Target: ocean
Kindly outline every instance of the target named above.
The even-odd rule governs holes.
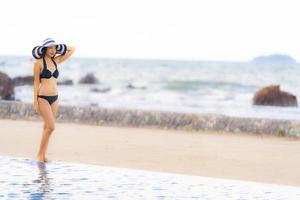
[[[78,58],[74,57],[58,65],[60,75],[57,81],[72,80],[74,85],[58,85],[58,92],[61,105],[68,105],[83,106],[96,105],[100,107],[129,108],[146,110],[165,111],[205,114],[217,114],[230,116],[245,117],[287,119],[300,119],[300,107],[252,106],[252,100],[255,92],[261,88],[273,84],[279,84],[281,89],[300,97],[300,63],[268,63],[258,64],[254,62],[232,62],[173,60],[116,59],[102,58]],[[0,56],[0,71],[6,73],[12,78],[19,76],[33,75],[33,59],[29,56]],[[33,86],[26,85],[15,87],[15,99],[25,102],[33,103]],[[79,80],[88,73],[92,73],[99,80],[99,84],[78,84]]]

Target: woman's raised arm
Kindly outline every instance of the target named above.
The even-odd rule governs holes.
[[[56,63],[60,63],[64,61],[70,57],[74,52],[75,51],[75,47],[73,47],[67,46],[67,50],[65,54],[63,55],[58,56],[54,58],[54,60]]]

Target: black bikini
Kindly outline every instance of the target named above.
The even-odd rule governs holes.
[[[57,69],[57,65],[55,61],[54,61],[52,57],[51,60],[52,60],[54,64],[56,69],[55,70],[53,73],[49,70],[47,68],[46,62],[44,58],[43,56],[43,66],[44,66],[41,74],[40,75],[40,79],[43,78],[44,78],[48,79],[52,77],[52,76],[57,79],[59,75],[59,73]],[[57,100],[58,96],[59,95],[50,96],[42,95],[38,95],[38,97],[45,99],[49,102],[50,105]]]
[[[59,73],[57,69],[57,65],[55,61],[54,61],[52,57],[51,60],[52,60],[54,64],[56,69],[55,70],[53,73],[53,75],[50,70],[47,69],[47,67],[45,59],[43,57],[43,63],[44,67],[41,74],[40,73],[40,78],[46,78],[48,79],[52,77],[52,76],[56,78],[57,79],[59,75]]]

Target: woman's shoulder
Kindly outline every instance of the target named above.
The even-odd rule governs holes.
[[[34,63],[42,63],[42,58],[38,59],[35,59]]]
[[[42,61],[43,63],[42,59],[36,59],[34,62],[34,67],[36,67],[41,68],[42,66]]]

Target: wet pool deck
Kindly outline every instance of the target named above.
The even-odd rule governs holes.
[[[9,199],[125,199],[158,199],[162,200],[191,199],[226,199],[230,200],[237,199],[244,199],[242,200],[254,199],[258,200],[263,199],[290,200],[300,198],[300,187],[295,187],[272,184],[265,184],[254,182],[221,179],[197,176],[190,176],[177,174],[157,172],[91,165],[53,161],[45,164],[39,163],[29,158],[0,156],[0,198]]]

